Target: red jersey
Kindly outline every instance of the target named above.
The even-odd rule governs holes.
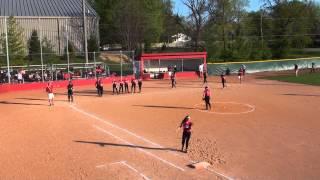
[[[182,124],[183,130],[185,132],[191,132],[191,130],[192,122],[188,120],[189,121],[187,121]]]
[[[49,93],[53,93],[53,86],[52,85],[48,85],[46,88],[46,92]]]
[[[211,97],[211,93],[210,89],[205,89],[203,95],[205,97]]]

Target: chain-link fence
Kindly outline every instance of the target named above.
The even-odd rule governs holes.
[[[6,55],[1,55],[0,76],[0,83],[18,83],[37,82],[53,80],[53,81],[62,80],[88,78],[123,76],[132,75],[138,72],[137,67],[139,67],[139,63],[134,60],[135,56],[133,51],[106,51],[102,52],[89,52],[87,61],[85,57],[85,53],[79,52],[69,52],[62,56],[57,55],[54,53],[32,54],[32,58],[27,56],[18,61],[16,56],[10,56],[10,59],[15,59],[14,63],[8,66],[4,63],[6,59]]]
[[[32,17],[28,18],[18,17],[2,17],[0,20],[0,83],[33,82],[53,80],[61,80],[81,78],[92,78],[114,76],[122,76],[134,74],[135,70],[134,51],[109,51],[99,52],[99,36],[97,19],[90,17],[87,18],[88,30],[88,55],[85,54],[82,18],[54,18]]]

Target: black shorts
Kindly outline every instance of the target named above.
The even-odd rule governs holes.
[[[72,90],[68,90],[68,95],[73,95],[73,91]]]

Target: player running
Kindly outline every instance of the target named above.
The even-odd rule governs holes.
[[[54,104],[54,99],[53,86],[52,82],[50,82],[47,84],[46,91],[48,94],[48,96],[49,106],[53,106]]]
[[[205,101],[206,109],[206,110],[210,110],[209,109],[211,110],[211,103],[210,104],[211,93],[210,88],[209,90],[208,86],[205,86],[205,89],[203,93],[203,100]]]
[[[179,127],[179,128],[183,128],[182,139],[182,145],[181,152],[183,152],[187,153],[189,144],[189,141],[191,137],[191,128],[193,124],[191,121],[191,119],[189,115],[187,115],[182,121]],[[185,144],[186,146],[185,151],[183,151],[184,147]]]
[[[71,102],[72,104],[73,100],[73,84],[71,80],[70,80],[67,86],[68,100],[69,104]]]

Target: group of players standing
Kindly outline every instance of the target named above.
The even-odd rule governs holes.
[[[113,95],[118,94],[130,93],[136,93],[136,88],[138,84],[138,92],[141,93],[142,87],[142,78],[137,79],[133,78],[131,80],[131,91],[129,91],[129,79],[125,78],[127,79],[117,81],[115,80],[112,81],[112,83]]]
[[[131,78],[131,92],[129,89],[129,78],[125,78],[124,80],[118,80],[118,81],[114,79],[112,81],[112,91],[113,95],[118,94],[116,95],[127,93],[136,93],[136,89],[138,85],[139,94],[142,90],[142,80],[140,77],[139,79]],[[103,83],[101,78],[98,78],[95,84],[97,91],[98,96],[101,97],[103,96]]]
[[[139,79],[131,78],[131,91],[129,91],[129,80],[127,77],[126,79],[117,81],[113,79],[112,83],[113,95],[123,93],[121,94],[128,93],[136,93],[137,91],[136,89],[138,85],[138,92],[141,93],[142,89],[142,80],[140,77]],[[54,104],[54,100],[53,83],[49,81],[46,87],[46,91],[48,95],[49,106],[53,106]],[[74,92],[74,87],[73,83],[70,79],[67,86],[67,90],[68,102],[71,103],[74,101],[74,96],[73,98]],[[104,91],[104,87],[103,82],[101,78],[97,78],[96,83],[95,81],[95,86],[97,90],[97,95],[102,98]]]

